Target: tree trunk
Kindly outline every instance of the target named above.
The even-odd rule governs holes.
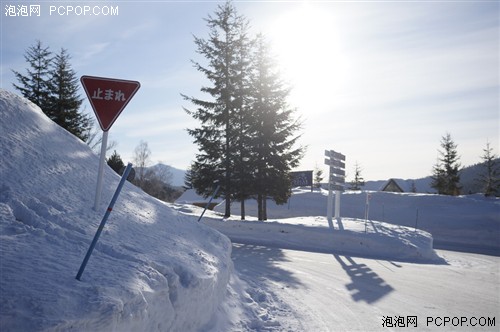
[[[263,208],[262,215],[263,219],[262,220],[266,221],[267,219],[267,195],[264,195],[262,199],[263,202],[262,203]]]
[[[242,197],[240,204],[241,208],[240,206],[241,212],[241,220],[245,220],[245,201]]]
[[[260,194],[257,195],[258,212],[258,220],[261,221],[263,220],[262,211],[262,195]]]
[[[229,195],[226,194],[225,201],[225,213],[224,218],[229,218],[231,214],[230,213],[230,199]]]

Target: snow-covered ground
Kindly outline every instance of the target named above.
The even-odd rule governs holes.
[[[246,290],[250,298],[248,302],[259,308],[255,313],[257,317],[250,322],[256,331],[316,331],[320,332],[343,331],[498,331],[500,315],[499,257],[443,251],[437,251],[447,264],[419,264],[362,258],[346,255],[307,252],[252,245],[234,245],[233,256],[236,270],[247,286]]]
[[[98,159],[86,145],[53,123],[34,104],[0,89],[0,149],[2,156],[0,173],[0,331],[297,331],[382,330],[382,317],[400,315],[448,315],[477,315],[495,317],[499,325],[499,257],[434,251],[432,232],[463,248],[480,242],[498,254],[499,230],[499,199],[486,200],[478,196],[453,198],[430,195],[371,194],[369,221],[364,220],[365,195],[358,193],[345,193],[342,199],[342,219],[329,224],[324,216],[326,195],[297,190],[288,205],[279,207],[269,204],[269,222],[238,221],[236,216],[225,220],[215,211],[208,211],[200,224],[196,221],[203,209],[186,204],[167,204],[150,197],[129,183],[125,185],[80,281],[75,276],[120,178],[105,166],[103,200],[97,212],[92,210]],[[246,211],[252,215],[252,204],[249,200]],[[415,209],[420,212],[416,230]]]
[[[431,233],[434,240],[434,247],[445,249],[451,248],[466,251],[500,255],[500,202],[498,198],[485,197],[479,194],[454,197],[441,195],[404,193],[347,191],[341,195],[341,217],[365,219],[367,195],[369,204],[368,211],[368,219],[381,221],[394,225],[406,226],[412,229],[417,228]],[[318,192],[296,189],[288,204],[279,206],[272,202],[268,202],[269,214],[269,220],[326,215],[327,197],[327,191]],[[256,203],[253,199],[246,203],[245,209],[248,215],[257,216]],[[235,215],[239,215],[239,204],[233,204],[232,211]],[[220,205],[214,210],[224,212],[224,205]],[[319,223],[325,226],[325,220]]]
[[[105,169],[102,203],[96,213],[92,210],[98,164],[98,159],[86,145],[53,123],[33,104],[8,92],[0,91],[0,149],[2,156],[0,167],[0,331],[74,330],[79,331],[194,331],[207,329],[215,324],[219,307],[226,294],[232,267],[230,242],[227,237],[178,213],[130,184],[126,183],[80,281],[75,280],[76,274],[119,181],[119,177],[109,168]]]
[[[318,252],[336,252],[365,257],[394,259],[400,261],[441,263],[442,259],[434,252],[432,245],[432,236],[427,232],[417,229],[370,220],[365,220],[350,218],[333,219],[330,224],[326,217],[317,216],[313,217],[302,217],[275,219],[264,222],[255,221],[255,217],[245,221],[240,221],[234,216],[228,219],[223,219],[220,214],[208,210],[202,219],[202,223],[209,225],[229,237],[233,242],[247,244],[261,245],[298,250]],[[190,214],[194,217],[201,214],[202,208],[182,205],[173,207],[186,214]]]

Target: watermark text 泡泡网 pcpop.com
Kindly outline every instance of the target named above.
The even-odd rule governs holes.
[[[94,6],[85,5],[81,6],[75,5],[76,6],[68,5],[64,6],[51,5],[49,8],[49,15],[72,16],[72,15],[79,16],[117,16],[119,12],[118,6],[100,6],[92,5]]]
[[[396,328],[401,327],[403,328],[423,326],[428,327],[442,327],[446,328],[459,327],[471,328],[478,327],[496,327],[496,322],[495,317],[463,317],[454,316],[456,317],[440,316],[426,317],[425,322],[419,321],[417,316],[382,316],[382,327],[387,327]]]
[[[101,5],[103,6],[93,5],[57,5],[35,4],[26,5],[26,4],[18,5],[20,4],[5,4],[4,11],[5,16],[14,17],[39,17],[44,15],[55,16],[119,16],[119,7],[115,6]]]

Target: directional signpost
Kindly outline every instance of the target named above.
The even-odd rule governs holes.
[[[132,98],[140,87],[140,83],[136,81],[131,81],[118,79],[88,76],[82,76],[80,80],[100,125],[103,131],[98,176],[94,206],[94,210],[97,211],[100,199],[102,188],[102,179],[104,167],[108,135],[109,130],[122,111]]]
[[[345,157],[346,156],[332,150],[325,150],[325,164],[330,166],[329,175],[329,192],[327,210],[327,218],[330,223],[332,222],[333,195],[333,191],[335,191],[335,218],[338,219],[340,218],[340,196],[342,191],[344,191],[345,177]]]

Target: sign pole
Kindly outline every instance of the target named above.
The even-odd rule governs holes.
[[[332,219],[333,211],[332,212],[333,206],[333,195],[332,184],[330,180],[328,186],[329,190],[328,194],[327,213],[327,219],[329,223],[332,223]],[[330,173],[330,179],[331,177],[331,170]]]
[[[102,183],[107,146],[108,132],[110,128],[128,103],[140,87],[140,83],[136,81],[90,76],[85,75],[80,78],[83,87],[103,132],[101,145],[101,149],[95,198],[93,210],[97,211],[100,201],[102,189]]]
[[[327,210],[327,219],[330,224],[332,222],[333,196],[333,191],[335,191],[335,217],[340,226],[340,197],[341,193],[344,189],[345,177],[345,155],[344,155],[333,150],[325,150],[325,164],[330,166],[329,169],[329,190]]]
[[[81,275],[82,275],[90,257],[96,245],[102,231],[116,202],[124,184],[132,168],[132,164],[128,163],[113,197],[98,228],[91,244],[77,274],[76,279],[80,281]]]
[[[209,200],[206,205],[202,213],[198,219],[197,221],[200,222],[201,219],[208,208],[209,208],[210,204],[215,196],[216,196],[220,188],[220,184],[218,184],[218,181],[215,181],[216,184],[217,182],[217,186]]]
[[[94,206],[94,211],[97,211],[100,202],[102,190],[102,185],[104,166],[106,154],[107,146],[108,135],[108,131],[103,131],[101,146],[100,158],[99,162],[98,175],[96,190]]]
[[[341,191],[337,190],[335,193],[335,217],[338,221],[340,218],[340,201]]]

